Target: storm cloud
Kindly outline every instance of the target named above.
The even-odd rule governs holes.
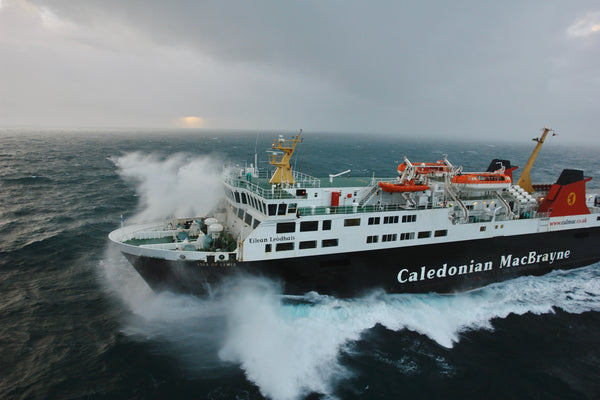
[[[136,1],[0,0],[0,126],[173,127],[304,130],[460,137],[504,137],[511,139],[534,136],[543,125],[549,125],[575,140],[596,139],[600,104],[600,7],[596,2],[512,1],[495,4],[480,2],[239,1]]]

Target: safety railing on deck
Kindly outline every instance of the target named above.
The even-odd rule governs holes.
[[[296,184],[291,184],[281,187],[277,187],[268,183],[271,176],[272,172],[264,170],[257,171],[252,168],[242,167],[231,164],[224,168],[224,181],[233,187],[246,189],[266,199],[290,199],[296,197],[283,189],[293,189],[294,187],[305,188],[319,188],[321,180],[300,172],[293,171],[293,177]]]

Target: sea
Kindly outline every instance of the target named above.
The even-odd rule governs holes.
[[[204,298],[168,292],[153,293],[106,237],[120,225],[169,216],[204,215],[219,192],[219,170],[225,162],[254,162],[256,156],[259,168],[267,168],[267,158],[275,132],[2,129],[0,133],[0,399],[470,399],[599,399],[600,391],[600,264],[538,277],[524,277],[453,295],[423,294],[391,295],[376,290],[359,298],[337,298],[317,293],[293,297],[282,295],[282,283],[257,278],[235,281],[219,298]],[[350,176],[394,176],[405,155],[415,161],[435,161],[447,154],[450,161],[469,170],[485,170],[493,158],[507,159],[523,168],[535,144],[529,138],[509,143],[499,138],[464,141],[412,135],[332,134],[305,131],[292,163],[296,169],[318,177],[350,170]],[[554,182],[563,168],[583,169],[593,179],[588,186],[600,189],[600,161],[598,148],[570,144],[567,135],[547,139],[531,175],[535,182]]]

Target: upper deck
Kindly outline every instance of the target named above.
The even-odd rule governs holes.
[[[274,171],[262,170],[258,170],[252,167],[241,167],[238,165],[230,164],[225,167],[224,174],[224,182],[234,188],[246,189],[255,194],[266,199],[291,199],[296,197],[290,192],[297,188],[308,189],[323,188],[321,189],[334,188],[355,188],[360,189],[369,187],[375,185],[380,181],[384,181],[393,180],[393,177],[362,177],[340,176],[332,179],[326,178],[318,178],[296,171],[292,171],[295,182],[295,185],[274,185],[269,182]]]

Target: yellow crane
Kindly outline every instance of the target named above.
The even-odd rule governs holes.
[[[547,134],[553,130],[545,126],[543,130],[543,135],[539,138],[534,138],[533,141],[538,142],[536,146],[521,174],[517,183],[517,185],[521,187],[530,194],[534,192],[534,189],[532,185],[530,174],[531,169],[546,138]]]

